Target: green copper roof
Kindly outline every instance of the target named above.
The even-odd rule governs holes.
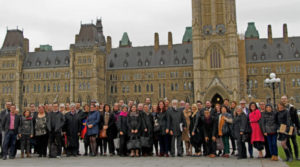
[[[40,45],[40,51],[52,51],[52,46],[47,44],[48,45]]]
[[[192,27],[186,27],[186,28],[183,38],[183,42],[192,42]]]
[[[131,46],[131,43],[128,36],[127,32],[124,32],[122,38],[120,42],[120,47],[122,47]]]
[[[248,22],[248,27],[246,31],[245,36],[247,38],[259,38],[259,32],[257,30],[254,22],[250,22],[249,24]]]

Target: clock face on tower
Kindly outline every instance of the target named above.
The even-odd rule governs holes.
[[[220,35],[224,35],[226,31],[225,25],[224,24],[220,24],[216,26],[216,33]]]

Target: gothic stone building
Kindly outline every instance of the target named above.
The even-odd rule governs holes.
[[[237,101],[242,98],[255,101],[269,101],[272,96],[271,90],[263,82],[271,72],[275,72],[282,80],[281,84],[276,90],[276,99],[279,100],[281,95],[287,95],[296,106],[300,107],[300,59],[299,55],[300,43],[300,37],[288,37],[287,28],[285,24],[283,38],[273,38],[270,25],[268,29],[268,39],[261,39],[253,23],[249,23],[245,36],[239,36],[237,32],[235,0],[192,0],[192,27],[187,27],[183,36],[182,43],[173,45],[172,32],[168,32],[168,45],[160,45],[159,34],[154,33],[154,46],[133,47],[128,35],[124,33],[118,48],[112,48],[112,40],[110,36],[105,39],[101,20],[97,20],[96,24],[82,24],[79,33],[75,36],[75,40],[68,50],[53,51],[50,45],[42,45],[33,52],[29,52],[29,40],[23,36],[23,32],[19,30],[8,30],[0,52],[0,103],[3,108],[5,101],[11,101],[23,108],[29,104],[50,103],[56,101],[64,103],[69,102],[89,103],[91,99],[97,99],[98,101],[111,104],[116,101],[122,99],[126,101],[131,100],[142,102],[146,97],[150,97],[153,103],[165,98],[184,100],[189,102],[211,100],[215,103],[220,103],[226,98]]]

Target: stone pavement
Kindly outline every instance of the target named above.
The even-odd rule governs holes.
[[[108,166],[112,166],[133,167],[137,166],[150,167],[160,166],[185,167],[288,167],[285,163],[280,161],[276,162],[273,162],[269,160],[251,159],[241,160],[237,160],[234,156],[228,159],[224,158],[214,158],[214,159],[203,157],[198,158],[194,157],[177,157],[173,158],[147,157],[134,158],[128,157],[117,157],[119,156],[111,157],[86,157],[83,156],[79,157],[74,157],[70,158],[62,157],[62,159],[57,159],[41,158],[35,157],[27,159],[21,159],[18,157],[13,160],[5,160],[7,161],[0,160],[0,166],[7,167],[19,166],[26,167],[52,167],[56,166],[73,167],[90,167],[97,166],[95,167]]]
[[[38,158],[37,156],[30,158],[20,159],[20,154],[18,154],[16,159],[12,160],[8,159],[4,161],[5,160],[0,159],[0,167],[14,167],[18,166],[27,167],[57,167],[61,166],[68,167],[108,167],[106,166],[112,167],[116,166],[129,167],[133,167],[137,166],[142,167],[154,167],[158,166],[173,167],[233,167],[288,167],[283,161],[273,162],[268,159],[249,159],[239,160],[234,156],[229,158],[225,158],[217,157],[213,159],[205,157],[177,157],[173,158],[171,157],[167,158],[163,157],[138,157],[140,158],[122,157],[116,156],[112,157],[108,156],[88,157],[83,156],[67,158],[63,156],[61,159]],[[84,148],[83,147],[81,142],[81,149]],[[255,154],[257,157],[257,153],[255,150]],[[83,150],[81,150],[82,154]]]

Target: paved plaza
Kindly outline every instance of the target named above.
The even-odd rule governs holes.
[[[15,160],[11,160],[9,159],[4,161],[0,159],[0,167],[14,167],[18,166],[27,167],[56,167],[60,166],[69,167],[111,167],[115,166],[130,167],[157,167],[155,166],[186,167],[288,167],[283,161],[273,162],[268,159],[258,159],[256,158],[252,159],[238,160],[234,155],[228,159],[219,157],[213,159],[205,157],[177,157],[173,158],[171,157],[167,158],[155,157],[138,157],[140,158],[122,157],[116,156],[112,157],[108,156],[88,157],[84,156],[68,158],[64,156],[60,159],[39,158],[35,156],[31,158],[20,159],[20,154],[18,154]],[[83,147],[81,142],[81,153],[83,153]],[[257,151],[256,154],[257,157]]]

